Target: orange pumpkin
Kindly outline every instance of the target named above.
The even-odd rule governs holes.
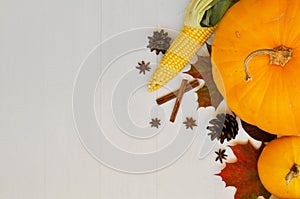
[[[243,120],[273,134],[288,135],[297,135],[300,131],[300,19],[300,0],[239,0],[226,14],[218,26],[213,42],[212,52],[213,75],[217,86],[224,97],[229,107]]]
[[[289,199],[300,198],[300,178],[299,174],[300,170],[300,137],[296,136],[288,136],[276,139],[267,144],[263,150],[258,160],[258,173],[262,183],[268,191],[282,199]]]

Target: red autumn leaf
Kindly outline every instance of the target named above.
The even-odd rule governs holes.
[[[205,81],[206,87],[205,86],[197,91],[196,92],[198,96],[198,108],[201,107],[213,106],[216,108],[220,103],[223,99],[222,95],[219,92],[217,88],[213,79],[212,72],[212,68],[211,61],[209,56],[199,56],[197,62],[193,65],[191,65],[191,69],[186,72],[185,73],[190,75],[195,78],[203,79]]]
[[[269,198],[271,194],[264,188],[259,178],[257,168],[257,161],[261,151],[264,145],[257,150],[253,147],[251,143],[248,142],[247,144],[238,144],[234,146],[230,146],[234,153],[237,158],[237,161],[233,163],[227,163],[225,168],[217,175],[221,176],[223,180],[226,184],[226,186],[234,186],[237,190],[235,194],[235,199],[249,199],[256,198],[259,196],[264,196],[265,198]]]

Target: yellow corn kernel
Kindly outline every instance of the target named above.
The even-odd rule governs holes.
[[[172,43],[170,47],[165,54],[153,74],[148,83],[148,90],[151,92],[156,90],[164,85],[169,81],[175,77],[188,63],[196,54],[200,48],[205,42],[212,34],[216,27],[204,27],[196,28],[188,26],[184,26],[178,35]]]

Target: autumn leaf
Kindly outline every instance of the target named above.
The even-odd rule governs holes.
[[[199,56],[196,58],[198,58],[197,62],[193,64],[191,64],[191,67],[189,71],[185,72],[186,73],[194,77],[195,78],[200,78],[205,80],[206,81],[211,80],[209,81],[213,80],[212,76],[212,72],[211,57],[209,56]]]
[[[264,196],[265,198],[269,198],[271,194],[264,188],[259,178],[257,168],[257,164],[258,158],[264,146],[263,144],[258,150],[254,148],[250,142],[245,143],[247,144],[238,144],[234,146],[230,146],[234,153],[237,158],[237,161],[233,163],[227,163],[225,168],[220,173],[215,175],[221,176],[221,177],[226,184],[226,186],[234,186],[237,190],[235,194],[235,199],[249,199],[256,198],[259,196]]]
[[[262,130],[256,126],[249,124],[246,122],[242,120],[241,119],[241,123],[243,128],[247,133],[248,135],[254,139],[259,141],[268,142],[272,141],[272,140],[277,138],[277,135],[271,134],[267,132]]]
[[[191,66],[190,70],[186,71],[185,73],[190,75],[195,78],[203,79],[205,82],[206,88],[205,86],[196,91],[198,98],[198,108],[201,107],[213,106],[216,108],[220,103],[223,99],[222,95],[219,92],[217,88],[213,79],[211,61],[209,56],[198,56],[198,60],[195,64],[191,65]]]
[[[204,79],[197,68],[195,68],[192,64],[191,67],[188,71],[184,72],[185,73],[190,75],[195,78],[202,79]]]
[[[206,42],[206,45],[209,55],[211,55],[212,49],[212,45]]]
[[[198,108],[202,107],[206,107],[211,106],[211,97],[207,86],[205,84],[204,86],[196,91],[198,97],[197,100],[198,104]]]

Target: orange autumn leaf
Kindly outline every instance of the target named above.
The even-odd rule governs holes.
[[[234,197],[236,199],[251,199],[256,198],[259,196],[264,196],[265,198],[269,198],[271,194],[264,188],[260,180],[258,175],[257,164],[258,158],[264,146],[263,144],[259,149],[255,149],[249,141],[248,143],[244,144],[238,144],[234,146],[230,146],[234,153],[237,159],[235,163],[227,163],[225,168],[218,174],[226,184],[226,186],[234,186],[237,190]]]

